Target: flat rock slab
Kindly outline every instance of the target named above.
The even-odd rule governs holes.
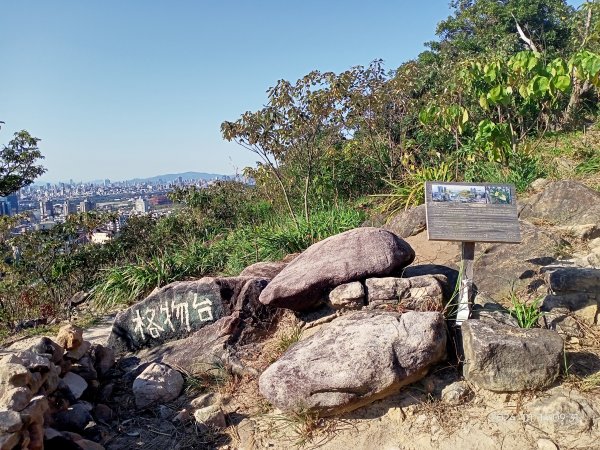
[[[446,277],[442,275],[426,275],[407,278],[388,277],[378,278],[368,278],[365,283],[369,308],[375,308],[389,306],[401,307],[404,310],[427,311],[442,311],[444,308],[444,291],[442,286],[447,283]]]
[[[341,284],[376,276],[386,276],[410,264],[414,259],[414,251],[407,243],[392,233],[379,228],[367,227],[350,230],[328,238],[313,245],[297,257],[276,276],[270,282],[260,296],[260,300],[263,304],[299,311],[306,311],[317,308],[330,290]]]
[[[140,302],[116,315],[108,346],[119,352],[157,346],[169,341],[183,338],[216,321],[237,311],[254,318],[258,321],[267,320],[270,314],[266,307],[258,302],[258,296],[267,283],[265,279],[245,277],[217,278],[208,277],[198,280],[172,283],[159,290]]]
[[[442,314],[434,312],[408,312],[404,314],[374,311],[359,311],[339,318],[325,326],[312,336],[295,344],[277,361],[265,370],[259,379],[260,392],[276,407],[284,411],[309,410],[324,416],[347,412],[397,392],[401,387],[423,378],[431,366],[446,357],[446,326]]]
[[[550,288],[554,292],[583,292],[596,295],[600,294],[600,269],[586,268],[565,267],[546,272],[546,281]]]
[[[569,180],[548,183],[543,191],[531,197],[521,208],[519,217],[523,219],[530,219],[534,218],[546,220],[555,225],[577,225],[598,223],[600,216],[600,193],[580,183]]]
[[[546,388],[551,385],[558,377],[563,359],[563,340],[555,331],[537,328],[527,329],[518,328],[496,322],[470,319],[464,322],[461,326],[465,359],[463,374],[467,380],[487,390],[499,392],[516,392],[525,390]]]

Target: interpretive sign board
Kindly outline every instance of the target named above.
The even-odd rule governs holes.
[[[496,242],[517,243],[521,242],[514,185],[489,183],[455,183],[430,181],[426,183],[426,216],[428,235],[429,240],[436,240],[470,242]]]

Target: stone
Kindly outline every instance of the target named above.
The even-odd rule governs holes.
[[[227,425],[225,416],[220,406],[216,405],[213,405],[198,409],[194,412],[194,417],[197,423],[201,424],[205,426],[213,428],[220,429],[226,428]]]
[[[64,353],[64,349],[58,344],[49,338],[47,337],[41,337],[36,343],[29,348],[29,351],[36,353],[40,355],[45,356],[53,363],[58,363],[62,358]]]
[[[462,323],[462,339],[465,358],[463,373],[466,380],[490,391],[503,392],[516,392],[526,390],[546,388],[558,378],[563,360],[563,340],[555,331],[537,328],[521,329],[495,322],[470,319]]]
[[[68,324],[60,328],[60,329],[56,338],[56,342],[62,347],[66,350],[73,350],[77,348],[82,344],[83,340],[83,330],[79,327],[72,324]]]
[[[597,224],[593,223],[594,224],[587,224],[564,226],[559,226],[555,228],[557,232],[573,237],[580,240],[585,241],[591,240],[600,237],[600,228]]]
[[[569,180],[550,182],[543,191],[533,196],[522,205],[519,214],[520,219],[543,219],[557,225],[576,225],[592,223],[597,223],[600,216],[600,193],[578,182]]]
[[[29,387],[32,391],[33,392],[38,392],[39,390],[45,382],[48,377],[49,372],[44,373],[38,372],[35,372],[31,373],[31,381],[29,385]]]
[[[195,398],[190,401],[190,406],[195,409],[198,409],[221,403],[221,394],[214,392],[209,392]]]
[[[389,218],[383,228],[402,238],[407,238],[415,235],[426,229],[426,209],[424,204],[408,209],[404,210],[397,214]]]
[[[511,292],[518,291],[528,286],[539,272],[540,267],[556,262],[557,254],[557,249],[565,244],[558,236],[553,234],[526,222],[519,221],[522,241],[519,245],[504,243],[476,244],[475,250],[477,257],[474,263],[475,282],[477,291],[497,299],[510,296]]]
[[[28,387],[19,387],[6,390],[0,399],[0,408],[5,408],[10,409],[16,411],[20,411],[24,409],[28,404],[34,395]]]
[[[329,301],[334,309],[361,309],[365,304],[365,290],[361,282],[355,281],[357,282],[346,283],[336,287],[329,294]]]
[[[481,295],[477,295],[471,309],[470,318],[485,321],[492,321],[515,327],[519,327],[517,319],[510,314],[510,311],[503,306],[493,301],[485,301],[479,304],[477,299],[482,297]]]
[[[546,328],[555,331],[566,338],[576,337],[581,339],[585,335],[578,322],[572,315],[571,311],[569,309],[556,307],[551,309],[550,311],[545,312],[542,318],[543,324]]]
[[[57,388],[59,384],[60,380],[59,376],[61,372],[61,368],[57,366],[53,366],[47,374],[47,376],[43,385],[44,390],[47,395],[52,394]]]
[[[551,181],[543,178],[539,178],[535,180],[530,184],[530,189],[531,189],[535,192],[539,192],[543,190]]]
[[[29,350],[19,352],[15,353],[15,356],[22,360],[25,367],[31,371],[48,372],[51,368],[52,363],[51,363],[49,358],[33,352]]]
[[[539,438],[536,443],[538,450],[559,450],[558,446],[551,440],[549,439],[543,438]]]
[[[16,387],[21,387],[28,386],[31,382],[31,375],[29,371],[25,366],[19,364],[11,363],[5,363],[0,366],[0,385],[4,385],[9,388]]]
[[[68,372],[62,379],[76,399],[80,398],[88,387],[88,384],[85,379],[78,375],[72,372]]]
[[[83,450],[105,450],[105,447],[100,444],[90,440],[84,439],[77,441],[77,445]]]
[[[441,396],[442,402],[452,405],[459,405],[469,400],[472,395],[472,391],[466,382],[462,381],[459,381],[452,383],[442,389]]]
[[[75,403],[66,409],[54,413],[52,419],[53,419],[52,426],[57,429],[63,431],[81,432],[85,429],[86,425],[93,420],[87,406],[80,403]]]
[[[76,361],[80,359],[89,351],[91,347],[91,343],[88,341],[84,340],[77,348],[67,351],[64,356],[74,361]]]
[[[31,424],[38,424],[43,425],[46,411],[49,409],[49,404],[47,398],[42,395],[39,395],[32,398],[32,399],[25,409],[23,409],[20,413],[21,418],[23,422],[30,430],[30,435],[31,433]],[[34,437],[30,436],[30,438],[34,439]]]
[[[9,410],[0,410],[0,431],[6,433],[12,433],[21,430],[23,424],[19,413],[15,411]]]
[[[18,444],[21,439],[21,433],[17,432],[6,434],[0,434],[0,450],[11,450],[15,448]]]
[[[358,311],[338,318],[321,328],[318,332],[288,349],[280,358],[263,372],[259,379],[259,391],[272,405],[284,411],[307,410],[326,416],[350,411],[397,392],[401,387],[419,380],[425,376],[431,366],[445,358],[446,354],[446,325],[442,314],[435,312],[407,312],[403,314],[378,311]]]
[[[409,278],[428,275],[442,275],[447,280],[442,285],[444,292],[444,302],[447,303],[452,299],[459,276],[459,271],[453,268],[447,266],[436,264],[418,264],[409,266],[392,275],[404,278]],[[436,277],[441,283],[444,278],[440,277]]]
[[[94,367],[91,357],[87,354],[78,361],[72,365],[71,372],[79,375],[87,381],[88,383],[94,380],[98,380],[98,375]]]
[[[180,394],[183,388],[184,380],[180,373],[163,364],[152,363],[134,380],[133,387],[133,391],[136,405],[140,410],[154,404],[170,402],[176,399]]]
[[[376,307],[388,305],[401,308],[403,310],[428,311],[442,311],[444,308],[444,298],[442,284],[439,280],[441,277],[445,283],[447,281],[443,275],[426,275],[416,277],[406,278],[384,277],[386,278],[368,278],[365,282],[367,294],[367,299],[369,307]]]
[[[576,316],[590,324],[595,324],[598,313],[598,301],[591,295],[584,293],[573,292],[559,295],[547,295],[544,299],[542,304],[540,310],[544,312],[550,312],[557,308],[565,308]]]
[[[94,362],[94,366],[98,375],[102,377],[106,376],[110,370],[114,367],[115,363],[115,352],[112,348],[104,346],[100,344],[92,344],[91,354],[93,355]]]
[[[258,301],[259,294],[267,284],[267,279],[243,277],[218,278],[206,277],[199,280],[178,282],[169,284],[140,302],[117,314],[107,346],[115,349],[117,353],[148,347],[155,347],[166,342],[184,338],[225,316],[238,312],[246,325],[251,325],[256,330],[270,323],[275,313],[274,309],[267,308]],[[246,334],[251,331],[247,329]]]
[[[525,406],[525,417],[528,422],[544,432],[551,434],[555,434],[559,432],[578,433],[589,431],[593,423],[593,418],[597,415],[591,407],[585,400],[577,400],[569,396],[562,393],[556,393],[548,397],[538,399]]]
[[[413,250],[405,241],[386,230],[369,227],[350,230],[328,238],[314,244],[297,257],[270,282],[260,295],[260,301],[267,305],[299,311],[315,310],[323,301],[328,291],[341,284],[376,276],[386,276],[410,264],[414,259],[415,255]]]
[[[255,277],[262,278],[270,280],[280,273],[288,264],[284,262],[280,261],[272,262],[274,261],[266,261],[264,262],[258,262],[247,267],[240,273],[240,276],[251,277]]]
[[[112,420],[113,416],[113,412],[111,408],[105,404],[99,403],[94,407],[93,411],[93,415],[97,421],[108,423]]]
[[[586,268],[571,268],[565,267],[552,270],[546,272],[546,282],[553,293],[564,292],[583,292],[593,294],[600,292],[600,269]]]

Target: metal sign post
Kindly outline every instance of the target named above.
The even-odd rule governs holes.
[[[461,242],[461,272],[460,287],[456,318],[456,324],[459,326],[465,320],[469,319],[470,309],[469,305],[473,297],[473,272],[474,260],[475,242]]]

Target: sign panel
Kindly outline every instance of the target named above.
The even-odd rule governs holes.
[[[494,242],[517,243],[521,242],[514,185],[490,183],[453,183],[432,181],[425,184],[426,217],[428,236],[429,240],[435,240],[469,242]]]

